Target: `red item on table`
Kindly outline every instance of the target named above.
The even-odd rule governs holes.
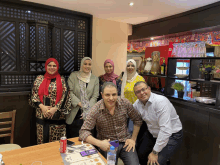
[[[65,153],[66,152],[67,144],[67,139],[64,135],[62,138],[61,136],[60,143],[60,153]]]

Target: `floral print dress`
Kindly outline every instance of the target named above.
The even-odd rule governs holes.
[[[39,106],[40,103],[41,105],[40,99],[38,93],[39,88],[44,79],[44,75],[40,75],[35,79],[32,90],[30,103],[36,110],[36,116],[37,120],[36,124],[37,132],[37,144],[41,144],[43,143],[55,141],[60,139],[66,133],[65,114],[68,114],[70,110],[71,102],[69,95],[69,93],[67,98],[67,88],[64,77],[61,77],[62,86],[63,88],[62,97],[58,103],[57,104],[58,110],[56,110],[61,112],[60,115],[59,119],[55,120],[50,120],[46,118],[43,117],[43,114]],[[50,104],[53,108],[55,106],[56,98],[56,79],[52,79],[48,90],[49,95],[47,97],[51,98],[50,99]]]

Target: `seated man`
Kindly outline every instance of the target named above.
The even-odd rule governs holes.
[[[145,82],[141,81],[134,84],[134,92],[138,99],[133,105],[135,109],[137,109],[141,115],[143,120],[146,122],[148,128],[138,144],[137,150],[139,159],[141,165],[148,165],[146,164],[155,165],[166,165],[169,158],[175,153],[177,149],[180,145],[182,141],[183,136],[182,129],[182,125],[178,115],[177,114],[175,109],[169,100],[164,96],[152,93],[150,88]]]
[[[102,153],[104,157],[107,157],[107,152],[110,148],[110,141],[115,140],[119,140],[119,145],[116,156],[117,156],[116,161],[117,165],[117,158],[120,157],[125,165],[139,165],[139,162],[136,150],[135,149],[135,143],[142,121],[141,117],[138,112],[134,109],[132,105],[127,99],[118,97],[117,94],[117,88],[115,84],[111,82],[107,82],[103,84],[101,93],[103,99],[96,103],[91,109],[86,118],[83,125],[80,130],[79,135],[82,140],[94,145],[100,148],[100,152]],[[128,116],[134,123],[134,130],[132,136],[128,133],[127,122]],[[96,126],[97,132],[97,139],[91,135],[91,130]]]

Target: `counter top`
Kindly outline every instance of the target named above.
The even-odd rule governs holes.
[[[196,110],[200,110],[214,113],[220,114],[220,109],[216,108],[215,105],[208,105],[203,103],[195,102],[187,100],[183,100],[176,98],[171,97],[169,96],[165,96],[172,102],[170,103],[175,103],[180,104],[186,107],[187,109],[187,107],[191,107],[195,108],[195,112]]]

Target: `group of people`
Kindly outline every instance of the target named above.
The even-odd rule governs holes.
[[[66,134],[67,138],[78,137],[82,140],[95,145],[104,156],[107,157],[107,152],[111,146],[109,142],[115,140],[119,140],[119,146],[117,149],[117,158],[120,157],[125,165],[143,165],[150,164],[165,165],[169,159],[180,145],[182,140],[182,125],[174,107],[166,97],[152,93],[150,88],[147,84],[142,76],[138,75],[137,70],[136,62],[131,59],[126,62],[126,70],[119,76],[114,73],[114,65],[113,61],[109,59],[104,62],[104,66],[105,74],[98,77],[94,76],[91,72],[92,64],[92,59],[88,57],[84,57],[81,62],[80,70],[71,73],[66,84],[65,78],[58,73],[59,65],[56,59],[50,57],[45,63],[45,67],[46,71],[45,75],[38,75],[33,85],[30,103],[36,110],[37,143],[39,144],[59,140],[62,136]],[[141,137],[137,139],[143,121],[146,123],[147,127],[141,131]]]

